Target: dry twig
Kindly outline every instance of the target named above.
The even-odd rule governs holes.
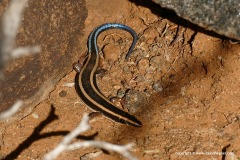
[[[85,113],[78,127],[74,129],[74,130],[64,137],[64,139],[59,144],[56,148],[51,151],[44,156],[44,160],[52,160],[56,159],[58,155],[65,151],[74,150],[81,148],[91,147],[95,147],[111,151],[114,151],[120,154],[126,158],[130,160],[137,160],[137,158],[131,155],[129,151],[129,150],[132,146],[132,144],[128,144],[123,146],[116,145],[105,142],[100,141],[96,141],[92,140],[90,141],[76,142],[72,144],[70,144],[71,141],[80,134],[90,129],[90,127],[88,123],[89,121],[89,116],[86,114]]]
[[[3,120],[8,118],[12,116],[16,113],[17,113],[17,112],[21,107],[23,105],[23,101],[21,100],[19,100],[7,110],[3,112],[0,113],[0,120]]]

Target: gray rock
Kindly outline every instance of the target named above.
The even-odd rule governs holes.
[[[179,16],[184,18],[198,25],[207,29],[207,30],[211,30],[216,32],[227,37],[235,39],[240,40],[240,0],[197,0],[199,1],[191,0],[152,0],[155,2],[159,4],[163,7],[174,10]]]
[[[24,108],[33,107],[35,106],[48,97],[49,93],[54,89],[54,85],[67,73],[72,70],[72,64],[78,60],[81,52],[81,47],[79,44],[79,40],[83,35],[82,31],[84,27],[84,22],[87,16],[87,10],[85,5],[85,1],[81,0],[77,1],[73,0],[58,1],[58,0],[46,1],[29,1],[28,6],[24,13],[24,18],[16,40],[16,46],[32,46],[39,45],[41,48],[41,53],[13,60],[4,68],[5,79],[0,81],[0,112],[7,109],[9,107],[18,99],[24,100]],[[0,6],[3,11],[4,6]]]
[[[126,93],[125,102],[124,106],[128,109],[129,113],[133,114],[138,112],[139,110],[140,112],[141,107],[144,106],[144,105],[147,101],[147,97],[145,93],[143,92],[138,91],[134,90],[130,90],[130,91]]]

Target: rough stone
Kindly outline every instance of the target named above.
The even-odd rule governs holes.
[[[175,11],[177,15],[186,19],[198,25],[207,29],[208,30],[212,30],[220,34],[228,37],[231,38],[240,40],[240,1],[238,0],[197,0],[199,1],[191,0],[152,0],[155,2],[161,5],[161,7],[167,8]]]
[[[41,48],[41,53],[14,60],[7,65],[4,71],[5,79],[0,82],[0,112],[11,106],[17,99],[21,99],[25,101],[24,108],[36,105],[48,97],[49,93],[54,89],[54,85],[66,74],[72,69],[72,64],[77,61],[81,49],[80,45],[80,39],[83,34],[84,22],[87,16],[87,12],[84,0],[74,1],[76,0],[54,0],[50,1],[44,0],[38,1],[30,0],[24,13],[24,17],[16,41],[16,46],[32,46],[39,45]]]

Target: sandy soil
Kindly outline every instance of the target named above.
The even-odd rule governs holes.
[[[123,23],[133,28],[139,35],[138,43],[128,62],[124,61],[124,57],[131,43],[131,36],[122,31],[114,30],[104,32],[99,39],[99,46],[101,50],[101,59],[100,68],[103,72],[96,77],[100,89],[108,98],[121,97],[121,93],[128,91],[123,99],[122,108],[139,118],[144,125],[140,128],[119,124],[101,116],[94,117],[90,122],[92,129],[84,135],[99,140],[119,144],[135,143],[132,153],[140,160],[175,159],[240,159],[240,94],[239,90],[240,84],[240,45],[231,43],[227,40],[200,31],[182,20],[171,18],[171,20],[161,17],[162,13],[156,14],[146,7],[125,1],[116,0],[113,2],[109,0],[102,2],[87,2],[89,15],[86,21],[85,40],[93,28],[103,23],[110,22],[116,22]],[[37,106],[31,114],[16,122],[6,124],[1,135],[1,140],[4,145],[1,148],[0,157],[7,159],[41,159],[43,155],[55,147],[68,132],[74,129],[79,123],[84,113],[92,112],[81,100],[76,93],[74,87],[69,87],[65,85],[73,82],[76,72],[72,71],[60,80],[54,91],[50,93],[49,98]],[[95,147],[62,153],[57,159],[62,160],[68,159],[75,160],[80,159],[84,160],[93,159],[97,160],[106,159],[112,160],[123,159],[120,155],[112,152],[108,154]],[[79,52],[79,57],[85,54]],[[227,155],[220,155],[223,151]]]

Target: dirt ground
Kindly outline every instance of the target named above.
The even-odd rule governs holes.
[[[107,1],[86,1],[88,10],[88,17],[85,23],[85,41],[93,28],[103,23],[112,22],[123,23],[133,28],[139,34],[139,40],[129,60],[124,62],[124,57],[132,41],[131,36],[123,31],[117,30],[105,31],[99,38],[98,44],[101,51],[100,70],[104,71],[97,76],[97,82],[101,91],[106,97],[118,100],[122,93],[127,93],[121,100],[121,105],[117,100],[119,106],[137,117],[144,125],[139,128],[116,123],[102,116],[94,117],[90,122],[92,128],[85,135],[95,139],[121,145],[133,142],[135,145],[131,153],[140,160],[177,159],[223,159],[227,160],[240,159],[240,94],[239,90],[240,84],[240,44],[234,44],[218,36],[203,32],[183,20],[169,16],[164,17],[162,13],[150,9],[143,5],[119,0]],[[76,71],[71,71],[57,83],[55,90],[51,92],[49,98],[37,106],[31,114],[16,122],[8,123],[4,126],[4,131],[1,136],[2,143],[0,155],[2,159],[41,159],[43,155],[55,147],[69,131],[73,130],[79,123],[84,113],[92,112],[81,100],[76,93],[74,86],[68,86],[69,82],[73,84]],[[119,154],[111,152],[107,153],[95,147],[63,153],[56,160],[63,160],[68,159],[75,160],[79,159],[84,160],[92,159],[99,160],[106,159],[113,160],[124,159]],[[85,54],[79,52],[79,57]]]

